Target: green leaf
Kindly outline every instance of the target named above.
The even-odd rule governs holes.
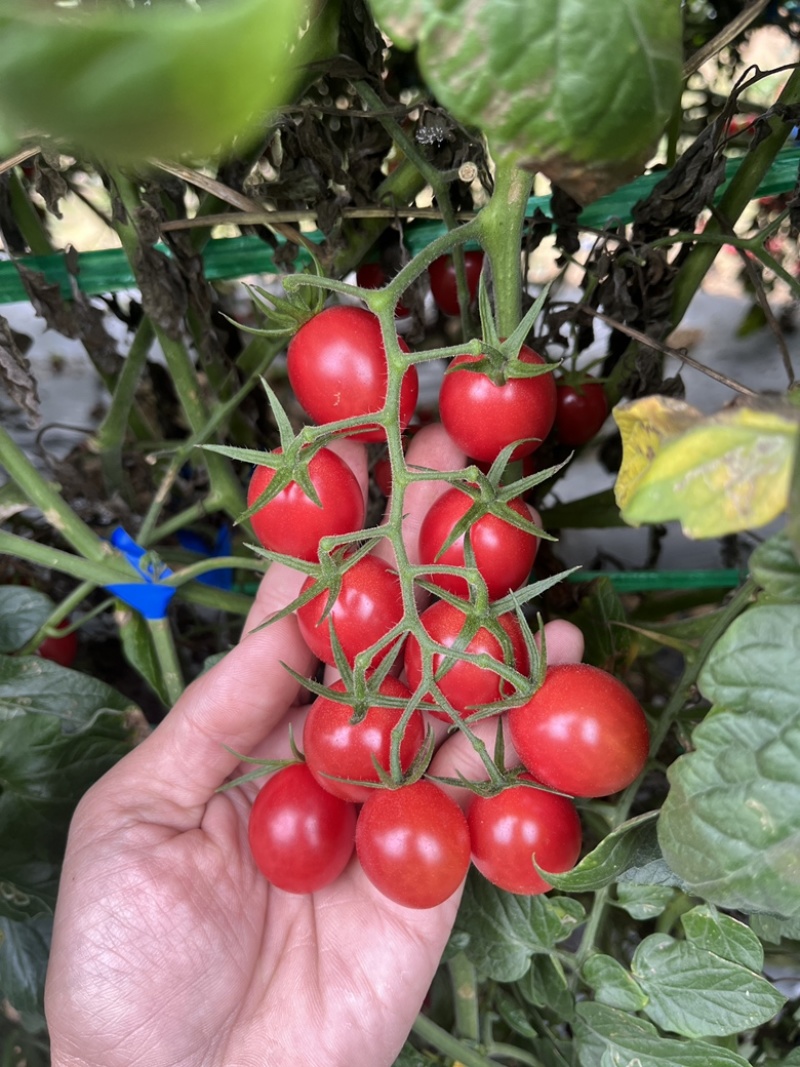
[[[49,952],[52,923],[50,916],[41,916],[22,922],[14,922],[0,916],[0,999],[6,998],[17,1012],[43,1015],[43,1001],[42,994]]]
[[[647,1003],[647,996],[635,980],[618,961],[607,955],[597,953],[586,960],[582,969],[582,977],[594,991],[597,1002],[626,1011],[638,1011],[643,1009]]]
[[[1,586],[0,591],[0,653],[11,653],[19,649],[32,637],[53,611],[55,606],[50,597],[45,594],[24,586]]]
[[[585,640],[584,661],[613,672],[616,662],[630,647],[633,638],[632,631],[615,624],[625,622],[627,617],[620,598],[609,578],[598,578],[592,582],[587,595],[582,599],[578,610],[571,615],[570,620],[582,630]]]
[[[704,904],[691,909],[680,918],[687,939],[699,947],[756,972],[761,972],[764,964],[764,952],[758,937],[747,925],[729,916],[719,913],[712,905]]]
[[[749,919],[751,928],[761,941],[766,941],[776,945],[783,940],[800,940],[800,915],[791,921],[764,914],[752,914]]]
[[[143,161],[152,156],[177,157],[187,152],[201,157],[227,151],[237,138],[251,139],[263,125],[270,109],[287,101],[299,64],[300,29],[308,9],[303,0],[229,0],[200,9],[190,4],[160,4],[128,11],[125,5],[83,5],[73,10],[2,0],[0,14],[3,48],[0,54],[0,109],[4,125],[19,132],[35,129],[106,161]]]
[[[641,921],[646,921],[654,918],[661,914],[674,895],[674,887],[667,885],[651,885],[620,882],[617,887],[617,898],[615,903],[634,919]]]
[[[697,896],[728,910],[763,912],[785,918],[800,917],[800,869],[797,858],[800,847],[800,705],[797,698],[797,664],[800,657],[800,629],[797,608],[780,604],[754,605],[734,621],[712,651],[699,678],[699,689],[716,707],[693,732],[694,751],[678,758],[668,771],[671,788],[659,819],[659,840],[667,863]]]
[[[570,871],[560,874],[545,874],[547,881],[557,889],[570,892],[594,891],[609,885],[618,879],[623,872],[660,858],[661,854],[658,846],[655,823],[658,812],[649,812],[626,821],[609,834]]]
[[[475,871],[470,871],[455,928],[469,937],[463,951],[481,974],[499,981],[514,981],[522,977],[529,969],[532,955],[549,951],[555,944],[566,939],[585,915],[579,902],[569,898],[542,896],[518,896],[497,889]]]
[[[784,1004],[785,998],[765,979],[750,969],[714,953],[689,940],[677,940],[666,934],[651,934],[637,946],[631,965],[633,975],[649,998],[644,1011],[660,1027],[691,1038],[729,1035],[766,1023]]]
[[[638,1067],[749,1067],[748,1061],[736,1053],[715,1045],[700,1041],[687,1041],[660,1036],[652,1024],[616,1009],[596,1003],[582,1003],[577,1006],[574,1027],[581,1067],[620,1067],[634,1064]]]
[[[604,490],[580,499],[557,504],[543,509],[541,515],[543,525],[551,531],[562,528],[575,529],[591,529],[627,526],[622,517],[612,488]]]
[[[122,643],[123,652],[126,660],[154,691],[166,708],[171,703],[164,681],[161,667],[156,654],[150,630],[146,621],[138,612],[125,608],[117,614],[119,624],[118,628]]]
[[[557,957],[552,954],[537,954],[532,959],[530,969],[517,983],[517,988],[528,1003],[534,1006],[549,1009],[562,1021],[569,1021],[574,1013],[575,1000],[562,966]]]
[[[684,402],[657,395],[618,404],[612,411],[623,438],[623,460],[614,489],[624,520],[633,525],[679,520],[687,537],[710,538],[766,525],[786,510],[798,424],[796,410],[784,405],[727,408],[707,417]]]
[[[784,532],[758,546],[749,559],[750,574],[770,596],[776,599],[795,602],[800,601],[800,565],[794,555],[790,541]]]
[[[524,167],[542,172],[581,202],[591,201],[642,171],[679,98],[682,54],[679,0],[620,0],[612,4],[599,4],[594,0],[558,0],[537,4],[526,0],[374,0],[369,1],[379,23],[404,48],[417,44],[419,67],[437,99],[461,121],[481,128],[496,159],[509,158]]]

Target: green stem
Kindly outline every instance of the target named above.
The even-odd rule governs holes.
[[[98,585],[107,585],[137,581],[137,576],[127,561],[114,553],[110,546],[104,546],[108,554],[103,558],[90,560],[63,550],[34,541],[28,538],[0,531],[0,552],[6,552],[15,558],[24,559],[44,567],[67,574],[79,581],[88,582]]]
[[[152,640],[154,649],[160,668],[161,679],[170,702],[174,704],[181,695],[185,687],[182,670],[180,665],[169,621],[167,617],[160,619],[147,619],[147,624]]]
[[[786,122],[776,117],[771,120],[772,133],[748,153],[736,172],[718,204],[715,215],[709,221],[704,230],[706,236],[723,233],[726,227],[732,227],[756,193],[757,189],[786,140]],[[714,244],[698,243],[687,258],[676,277],[672,313],[672,328],[679,324],[717,254]],[[775,106],[800,104],[800,66],[790,76]]]
[[[37,255],[49,255],[55,251],[49,235],[45,226],[30,200],[28,194],[17,173],[12,171],[9,177],[9,195],[14,219],[32,254]]]
[[[526,209],[531,190],[533,175],[506,161],[500,161],[497,165],[494,188],[491,199],[478,216],[479,230],[481,243],[490,258],[497,328],[501,337],[510,336],[522,318],[522,297],[521,244]]]
[[[475,1049],[465,1044],[424,1015],[419,1014],[411,1030],[419,1037],[436,1048],[440,1052],[462,1065],[462,1067],[498,1067],[498,1062],[488,1058]]]
[[[476,1042],[480,1039],[480,1022],[478,1006],[478,986],[475,967],[463,952],[458,952],[447,964],[451,980],[454,999],[455,1023],[454,1028],[457,1036]]]
[[[71,612],[91,594],[96,587],[95,582],[85,581],[60,602],[38,630],[25,644],[18,652],[22,655],[32,654],[46,637],[50,628],[55,629],[65,619],[69,616]]]

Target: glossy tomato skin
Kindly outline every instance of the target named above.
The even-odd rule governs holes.
[[[327,604],[328,594],[324,591],[297,610],[298,623],[304,639],[317,658],[330,665],[336,665],[329,632],[332,624],[347,660],[352,666],[357,654],[372,645],[402,620],[404,611],[399,578],[386,562],[372,554],[363,557],[343,574],[339,593],[329,614],[322,619]],[[313,584],[314,578],[310,576],[304,583],[301,591],[305,591]],[[375,665],[388,653],[388,648],[375,656]]]
[[[437,305],[444,314],[457,317],[460,313],[458,298],[455,264],[452,255],[444,255],[433,261],[428,269],[431,292]],[[484,257],[484,252],[475,250],[464,252],[466,276],[470,302],[474,299],[477,293]]]
[[[511,738],[523,764],[540,783],[572,796],[599,797],[611,795],[631,784],[645,767],[649,748],[649,732],[645,716],[637,700],[626,686],[612,675],[591,665],[579,663],[550,666],[547,670],[543,684],[525,705],[509,710],[509,723]]]
[[[458,369],[483,357],[464,354],[455,357],[442,382],[439,401],[441,421],[454,441],[473,459],[492,462],[505,447],[518,440],[530,438],[513,450],[511,459],[519,459],[535,451],[553,428],[556,410],[556,388],[552,373],[545,373],[532,378],[511,378],[505,384],[497,385],[484,373]],[[518,356],[523,363],[544,364],[545,360],[530,348],[523,345]]]
[[[325,309],[301,326],[288,345],[287,366],[290,383],[300,404],[315,423],[322,424],[379,411],[385,404],[388,378],[387,360],[378,318],[365,308],[337,305]],[[412,418],[418,395],[418,380],[416,368],[412,366],[405,373],[401,387],[399,421],[402,430]],[[383,427],[375,426],[350,435],[363,442],[385,440]],[[404,352],[410,351],[401,338],[399,344]]]
[[[296,482],[291,482],[272,500],[250,517],[253,529],[261,545],[270,550],[312,562],[318,560],[320,537],[352,532],[362,528],[365,516],[364,498],[358,481],[349,466],[333,450],[322,448],[310,459],[309,472],[322,506],[317,506]],[[274,470],[264,466],[257,466],[252,474],[248,489],[248,506],[252,506],[274,478]]]
[[[554,427],[557,438],[561,443],[570,447],[579,447],[593,438],[601,428],[608,414],[608,402],[602,383],[595,381],[585,381],[577,385],[556,381],[557,404]]]
[[[390,769],[391,733],[403,713],[401,709],[372,706],[360,722],[352,724],[353,708],[320,695],[310,707],[303,729],[303,750],[307,766],[320,785],[334,795],[355,803],[365,802],[375,790],[367,785],[348,784],[334,779],[341,778],[378,783],[380,779],[374,764],[373,759],[388,773]],[[400,745],[399,755],[402,771],[408,770],[422,746],[425,738],[425,726],[421,711],[414,710],[406,725]],[[406,699],[412,694],[397,678],[387,676],[378,688],[383,695]],[[339,693],[346,688],[339,679],[330,686]]]
[[[523,585],[529,576],[538,548],[538,538],[492,514],[486,514],[470,526],[470,538],[477,568],[486,582],[490,600],[498,599]],[[445,552],[437,556],[455,526],[472,505],[472,498],[457,487],[452,487],[434,501],[424,518],[420,528],[419,543],[420,563],[465,566],[464,536],[459,537]],[[438,587],[465,598],[469,595],[469,586],[465,579],[448,574],[431,574],[428,579]],[[519,497],[508,501],[510,508],[530,522],[531,514]]]
[[[498,713],[502,710],[502,699],[513,691],[511,685],[493,671],[458,659],[437,684],[445,697],[463,719],[474,713],[475,705],[498,704]],[[437,642],[449,648],[454,645],[466,621],[464,612],[445,601],[436,601],[421,614],[420,620],[427,633]],[[512,653],[512,665],[523,675],[528,670],[528,656],[522,631],[515,615],[507,613],[498,616],[498,621],[510,638]],[[412,633],[406,639],[404,664],[409,688],[414,692],[422,679],[423,668],[421,648],[417,639]],[[464,650],[470,653],[485,653],[502,662],[503,651],[499,641],[491,632],[481,627]],[[444,709],[432,708],[430,714],[444,721],[452,721]],[[433,672],[439,671],[445,657],[441,652],[433,655]],[[433,703],[433,697],[428,694],[425,701]]]
[[[304,894],[318,891],[332,882],[342,873],[352,855],[355,839],[356,807],[322,788],[305,765],[298,763],[283,768],[269,778],[258,794],[251,810],[248,829],[250,849],[260,872],[276,887],[291,893]]]
[[[572,869],[580,854],[582,833],[579,817],[574,804],[568,798],[526,785],[512,785],[493,797],[474,797],[467,815],[474,866],[493,884],[511,893],[523,895],[545,894],[551,887],[537,872],[531,858],[543,869],[557,874]],[[533,782],[532,776],[523,774],[521,779]]]
[[[78,631],[73,631],[63,636],[47,636],[36,649],[36,654],[43,658],[47,659],[64,667],[71,667],[78,653]],[[58,629],[64,629],[69,626],[69,620],[64,620],[59,624]]]
[[[444,902],[459,888],[467,873],[470,861],[469,833],[465,817],[458,805],[437,786],[424,779],[395,790],[378,790],[366,801],[359,815],[356,831],[356,849],[359,861],[368,879],[385,896],[404,907],[420,909],[434,907]]]

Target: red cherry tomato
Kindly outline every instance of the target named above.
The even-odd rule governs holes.
[[[643,710],[628,688],[608,672],[586,664],[565,664],[548,667],[543,686],[524,704],[509,711],[510,734],[521,761],[538,782],[572,796],[597,797],[610,795],[630,785],[642,771],[648,757],[649,733]]]
[[[470,528],[470,538],[477,568],[487,584],[490,599],[495,600],[520,587],[526,582],[534,562],[538,546],[537,537],[492,514],[487,514],[473,523]],[[437,556],[455,526],[471,507],[472,499],[458,487],[453,487],[437,498],[423,519],[419,534],[420,560],[422,564],[438,563],[444,565],[465,566],[464,536],[459,537],[445,552]],[[439,587],[464,598],[470,594],[466,579],[446,574],[431,574],[428,579]],[[524,519],[531,520],[530,512],[519,498],[509,501],[509,506]]]
[[[431,292],[438,306],[443,313],[450,316],[456,316],[460,314],[454,258],[448,254],[433,260],[428,269]],[[485,253],[479,251],[464,251],[467,284],[470,300],[474,299],[477,292]]]
[[[356,281],[358,286],[365,289],[380,289],[388,283],[389,279],[383,266],[380,262],[374,261],[361,264],[356,273]],[[398,303],[395,308],[395,313],[398,318],[405,318],[411,313],[405,305]]]
[[[78,631],[74,631],[63,636],[49,636],[44,639],[35,651],[37,655],[65,667],[70,667],[76,658],[78,649]],[[58,624],[58,629],[65,629],[70,625],[69,620],[65,620]]]
[[[474,713],[475,705],[487,705],[500,702],[513,691],[513,687],[492,670],[461,660],[452,660],[453,666],[437,681],[440,691],[463,719]],[[459,637],[466,619],[464,612],[445,601],[437,601],[422,613],[420,620],[426,631],[434,641],[448,648],[453,646]],[[528,657],[523,635],[515,615],[507,613],[498,616],[498,621],[510,639],[512,656],[509,664],[524,674],[528,668]],[[405,670],[409,687],[415,691],[421,681],[423,672],[422,654],[418,639],[410,633],[405,644]],[[481,627],[463,650],[472,654],[484,653],[496,660],[503,662],[503,649],[497,638],[486,627]],[[433,671],[438,672],[447,657],[442,653],[433,653]],[[432,709],[430,714],[445,721],[452,721],[444,709]],[[435,699],[428,694],[425,701],[433,703]],[[502,711],[502,704],[498,703],[498,712]]]
[[[408,908],[429,908],[445,902],[459,887],[467,874],[470,860],[470,844],[466,819],[458,805],[433,783],[421,780],[395,790],[377,790],[365,803],[359,816],[356,831],[356,847],[358,858],[368,879],[384,896]]]
[[[348,465],[333,451],[322,448],[309,461],[309,475],[321,502],[321,507],[316,505],[296,482],[291,482],[268,503],[250,517],[253,529],[262,546],[270,550],[312,562],[318,560],[319,542],[323,536],[338,535],[358,530],[363,526],[365,511],[363,495],[357,479]],[[257,466],[251,477],[247,495],[248,506],[253,505],[273,479],[275,472],[269,467]]]
[[[380,779],[375,766],[375,761],[388,773],[390,769],[391,733],[403,714],[402,709],[371,706],[362,720],[352,724],[353,708],[320,695],[312,704],[305,721],[303,733],[303,750],[308,768],[322,787],[342,799],[357,803],[365,802],[375,790],[369,786],[349,784],[336,780],[340,778],[379,783]],[[403,772],[410,767],[421,748],[425,738],[425,727],[422,712],[414,710],[405,727],[399,750],[400,763]],[[380,685],[379,690],[384,695],[406,699],[411,695],[407,687],[389,675]],[[345,691],[344,683],[339,679],[330,687],[339,692]]]
[[[512,451],[512,459],[518,459],[536,450],[552,429],[556,408],[556,389],[552,373],[545,373],[532,378],[511,378],[505,384],[497,385],[484,373],[458,369],[483,357],[464,354],[454,358],[450,367],[458,368],[445,374],[440,391],[440,414],[442,422],[452,438],[471,458],[491,462],[513,441],[530,438]],[[524,363],[545,364],[545,360],[527,346],[522,346],[519,357]]]
[[[305,764],[292,764],[275,773],[258,793],[250,814],[248,832],[250,848],[258,868],[273,885],[287,892],[305,894],[320,890],[335,880],[346,867],[354,848],[356,817],[356,807],[320,787]]]
[[[321,593],[306,604],[297,609],[298,624],[306,642],[317,658],[330,665],[335,665],[330,633],[331,621],[346,658],[352,666],[358,653],[368,648],[401,621],[404,611],[400,583],[397,575],[386,562],[373,555],[363,557],[343,574],[338,595],[330,612],[322,619],[328,600],[327,591]],[[389,652],[390,646],[375,656],[374,663],[378,663]],[[305,591],[313,584],[314,578],[310,576],[304,583],[301,591]]]
[[[299,402],[310,417],[320,424],[363,415],[381,410],[386,402],[388,367],[378,318],[364,308],[341,305],[327,308],[304,324],[290,341],[287,351],[287,365],[289,380]],[[417,369],[412,366],[406,372],[402,381],[398,419],[401,429],[407,425],[413,414],[418,395]],[[384,440],[383,427],[375,426],[352,434],[354,438],[365,442]],[[408,353],[408,346],[400,339],[400,348]]]
[[[601,428],[608,414],[608,402],[604,388],[600,382],[588,380],[575,385],[556,381],[556,411],[554,427],[557,438],[562,444],[572,447],[577,447],[591,440]]]
[[[545,893],[552,887],[539,875],[532,861],[548,872],[559,873],[572,869],[581,850],[581,824],[574,805],[567,797],[523,785],[512,785],[493,797],[475,797],[470,804],[467,817],[474,865],[493,884],[511,893],[529,895]],[[523,774],[521,779],[534,781],[531,775]]]

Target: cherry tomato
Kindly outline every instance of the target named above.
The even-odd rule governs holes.
[[[340,305],[327,308],[304,324],[290,341],[287,351],[287,365],[289,380],[299,402],[310,417],[320,424],[363,415],[381,410],[386,402],[388,371],[385,351],[378,318],[364,308]],[[398,418],[401,430],[407,425],[413,414],[418,395],[417,369],[412,365],[405,373],[401,387]],[[384,428],[375,426],[352,434],[354,438],[365,442],[385,440]],[[408,346],[400,339],[400,348],[408,353]]]
[[[487,585],[490,599],[495,600],[522,586],[529,576],[538,548],[538,537],[492,514],[486,514],[470,526],[470,541],[474,552],[476,565]],[[463,534],[443,553],[437,556],[455,526],[472,505],[472,499],[459,488],[453,487],[437,498],[424,517],[419,531],[420,563],[465,566]],[[466,579],[446,574],[431,574],[428,579],[439,587],[462,597],[470,595]],[[509,506],[524,519],[531,520],[530,512],[519,498],[509,500]]]
[[[529,895],[545,893],[552,887],[539,875],[532,861],[548,872],[559,873],[572,869],[581,850],[581,825],[575,806],[568,798],[530,786],[514,785],[491,797],[476,796],[471,803],[467,815],[474,866],[493,884],[511,893]],[[531,775],[523,774],[520,779],[534,781]]]
[[[358,818],[356,830],[356,852],[367,878],[384,896],[408,908],[430,908],[444,902],[460,887],[468,871],[470,859],[469,833],[465,816],[455,802],[433,783],[422,780],[395,790],[376,790],[365,803]]]
[[[631,784],[643,770],[648,755],[649,734],[645,716],[637,700],[625,685],[609,673],[587,664],[564,664],[548,667],[542,686],[526,703],[509,711],[510,735],[521,761],[540,783],[572,796],[599,797],[615,793]]]
[[[552,373],[545,373],[532,378],[511,378],[505,384],[497,385],[484,373],[456,369],[445,374],[440,391],[440,414],[442,422],[453,440],[472,458],[491,462],[513,441],[529,438],[512,451],[512,459],[518,459],[536,450],[552,429],[556,410],[556,389]],[[523,345],[518,356],[523,363],[545,364],[545,360],[530,348]],[[483,357],[465,354],[454,357],[450,367],[459,368]]]
[[[356,281],[358,286],[365,289],[378,289],[383,287],[388,283],[389,278],[382,264],[376,261],[361,264],[356,273]],[[395,308],[395,313],[398,318],[406,318],[410,313],[409,309],[399,302]]]
[[[362,721],[352,724],[353,708],[320,695],[310,707],[303,729],[303,749],[307,766],[319,784],[334,795],[355,803],[365,802],[375,790],[369,786],[349,784],[335,779],[341,778],[378,783],[380,779],[375,766],[375,760],[388,773],[390,769],[391,733],[403,714],[403,710],[371,705]],[[425,727],[422,714],[418,709],[413,711],[405,727],[399,750],[400,763],[403,772],[410,767],[421,748],[425,738]],[[379,691],[384,695],[406,699],[411,695],[407,687],[389,675],[379,686]],[[344,683],[339,679],[330,687],[339,692],[345,692]]]
[[[481,667],[463,660],[452,660],[453,666],[437,681],[440,691],[463,719],[474,713],[475,705],[487,705],[502,701],[503,697],[513,692],[513,686],[488,667]],[[464,626],[466,617],[464,612],[445,601],[437,601],[421,614],[420,620],[426,631],[434,641],[448,648],[455,644]],[[515,615],[507,613],[498,616],[498,621],[510,639],[512,655],[510,664],[523,674],[528,670],[528,657],[523,635]],[[420,644],[414,634],[409,634],[405,647],[405,670],[409,687],[414,691],[422,680],[423,668]],[[473,654],[484,653],[502,663],[503,649],[497,638],[484,627],[480,627],[463,651]],[[437,673],[447,658],[444,653],[433,653],[433,670]],[[448,722],[452,719],[445,710],[435,708],[430,711],[433,716]],[[432,695],[426,695],[426,702],[435,703]],[[502,704],[498,703],[498,712],[502,710]]]
[[[352,665],[358,653],[368,648],[402,620],[404,610],[399,578],[386,562],[372,554],[363,557],[344,573],[338,595],[329,614],[322,619],[329,598],[326,590],[296,610],[298,622],[303,638],[317,658],[330,665],[335,665],[329,627],[332,622],[346,659]],[[375,656],[374,663],[380,662],[390,650],[390,646]],[[310,576],[304,583],[301,591],[305,591],[313,584],[314,578]]]
[[[349,466],[333,450],[322,448],[309,461],[309,475],[321,502],[321,507],[316,505],[296,482],[291,482],[268,503],[250,517],[253,529],[262,546],[270,550],[312,562],[318,560],[319,542],[322,537],[352,532],[362,528],[365,516],[365,504],[359,483]],[[248,506],[252,505],[271,483],[275,472],[267,466],[257,466],[252,474],[248,490]]]
[[[577,447],[591,440],[601,428],[608,414],[608,402],[602,383],[592,380],[586,380],[576,385],[556,381],[556,411],[554,427],[558,439],[562,444],[572,447]]]
[[[291,893],[311,893],[323,888],[335,880],[346,867],[354,848],[356,817],[356,807],[321,787],[305,764],[292,764],[276,772],[260,790],[251,810],[248,829],[250,849],[258,868],[274,886]]]
[[[443,313],[450,316],[456,316],[460,314],[454,258],[448,254],[433,260],[428,269],[431,292],[438,306]],[[484,258],[483,251],[464,251],[467,284],[470,300],[473,300],[477,292]]]
[[[35,651],[37,655],[65,667],[70,667],[76,658],[78,649],[78,634],[76,630],[63,636],[49,636],[44,639]],[[65,619],[58,625],[57,629],[65,629],[70,625],[69,620]]]

